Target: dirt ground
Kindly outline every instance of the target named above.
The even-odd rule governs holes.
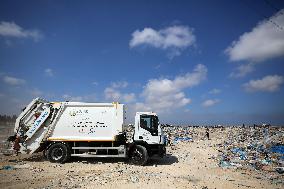
[[[113,188],[117,189],[122,188],[182,188],[217,189],[224,188],[228,189],[235,188],[241,189],[242,188],[262,188],[266,189],[271,188],[275,188],[284,189],[283,175],[281,178],[283,182],[277,182],[272,178],[278,173],[270,172],[261,172],[254,170],[234,168],[224,169],[218,166],[218,162],[212,157],[217,156],[218,150],[215,146],[221,142],[220,139],[216,139],[212,138],[211,140],[200,140],[192,142],[181,142],[176,145],[167,147],[167,155],[162,159],[151,159],[146,166],[140,166],[130,165],[122,159],[105,159],[83,158],[73,158],[68,162],[64,164],[51,163],[45,160],[41,154],[12,156],[0,156],[0,167],[9,165],[14,167],[12,170],[0,170],[0,188]]]

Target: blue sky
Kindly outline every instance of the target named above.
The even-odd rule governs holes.
[[[16,114],[32,99],[39,96],[51,101],[65,101],[108,102],[117,101],[127,104],[128,122],[132,122],[135,111],[155,111],[159,113],[161,122],[181,124],[237,124],[270,123],[280,125],[284,125],[284,64],[284,2],[280,0],[263,0],[253,1],[244,0],[240,1],[46,1],[0,1],[0,114]]]

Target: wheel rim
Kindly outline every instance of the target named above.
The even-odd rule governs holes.
[[[57,148],[53,150],[51,154],[52,159],[57,160],[61,159],[63,156],[63,150],[61,148]]]
[[[143,155],[139,150],[135,149],[133,152],[133,154],[132,158],[135,162],[139,162],[143,159]]]

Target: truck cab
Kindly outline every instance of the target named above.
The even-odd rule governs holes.
[[[143,142],[147,143],[149,145],[155,144],[158,145],[162,145],[165,143],[163,135],[163,132],[161,128],[157,114],[152,112],[137,112],[135,118],[135,125],[134,140],[136,143]]]
[[[146,162],[148,157],[150,157],[156,155],[162,157],[166,154],[165,141],[164,134],[160,124],[159,121],[157,114],[152,112],[137,112],[135,118],[135,128],[133,137],[133,141],[136,147],[135,148],[136,154],[134,153],[130,153],[130,158],[134,159],[133,161],[138,164],[141,162]],[[139,162],[135,162],[135,159],[136,157],[136,159]],[[145,155],[145,157],[142,156]]]

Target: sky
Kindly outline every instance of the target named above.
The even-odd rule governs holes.
[[[39,1],[1,0],[0,5],[0,114],[18,114],[33,98],[40,97],[52,101],[109,102],[117,101],[127,105],[127,122],[133,122],[135,111],[153,111],[158,113],[161,123],[200,125],[229,124],[254,124],[269,123],[275,125],[284,125],[284,0],[232,0],[168,1],[164,0],[146,1],[106,1],[62,1]]]

